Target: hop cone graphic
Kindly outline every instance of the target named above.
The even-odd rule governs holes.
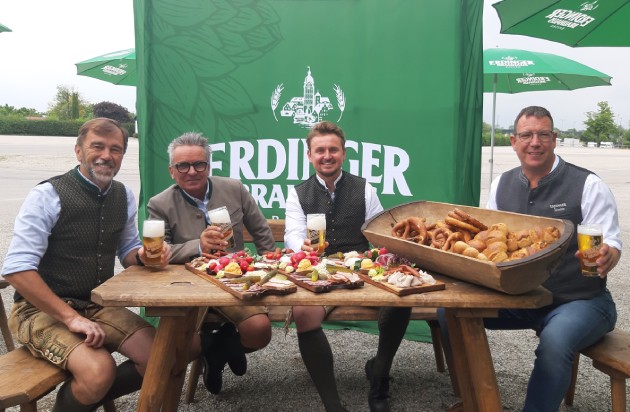
[[[152,68],[147,74],[152,77],[153,85],[158,85],[165,91],[154,97],[165,106],[164,111],[173,110],[177,115],[163,121],[170,123],[163,132],[171,136],[177,135],[177,122],[181,124],[181,116],[194,128],[226,139],[250,139],[258,134],[250,115],[255,112],[255,107],[247,91],[232,74],[238,68],[256,61],[275,47],[282,39],[279,28],[280,17],[266,0],[183,0],[177,3],[155,0],[153,4],[156,22],[152,25],[158,29],[149,62]]]

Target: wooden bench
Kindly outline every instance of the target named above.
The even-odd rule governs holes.
[[[25,347],[15,348],[12,336],[7,324],[7,319],[3,301],[0,296],[0,326],[8,352],[0,357],[0,412],[4,412],[7,407],[20,406],[20,412],[37,412],[37,401],[52,391],[70,376],[68,372],[55,366],[46,360],[34,357]],[[106,412],[116,412],[115,403],[111,401],[106,403],[103,407]],[[3,279],[0,279],[0,289],[6,288],[10,284]]]
[[[626,380],[630,375],[630,334],[619,330],[614,330],[607,334],[598,342],[584,349],[577,354],[574,359],[572,377],[570,386],[565,397],[565,404],[569,406],[573,404],[580,354],[592,359],[593,367],[601,371],[605,374],[609,375],[611,384],[612,412],[626,412]]]
[[[429,324],[431,333],[437,372],[445,372],[445,363],[443,350],[436,309],[430,308],[412,308],[411,320],[424,320]],[[335,308],[328,317],[326,321],[374,321],[378,319],[378,308],[368,307],[340,307]],[[185,393],[184,403],[188,404],[194,401],[194,397],[202,369],[200,359],[192,361],[188,384]],[[276,242],[284,242],[285,221],[277,219],[267,219]],[[289,307],[279,306],[269,307],[269,317],[272,322],[284,322]],[[225,320],[218,314],[210,311],[205,318],[204,322],[222,322]],[[244,241],[250,244],[253,240],[250,234],[244,230]]]
[[[44,359],[36,358],[24,347],[20,347],[1,356],[0,357],[0,412],[3,412],[6,408],[20,405],[20,412],[37,412],[37,401],[55,389],[58,385],[66,380],[71,375],[66,371],[59,368]],[[112,400],[102,407],[107,412],[115,412],[116,408]]]

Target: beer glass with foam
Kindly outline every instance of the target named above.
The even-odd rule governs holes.
[[[580,224],[577,229],[578,237],[578,247],[580,256],[582,272],[583,276],[598,276],[596,260],[599,258],[600,254],[599,250],[603,243],[603,233],[601,225],[597,224]]]
[[[143,244],[145,251],[146,258],[145,261],[145,266],[150,267],[160,267],[165,230],[165,224],[163,220],[149,219],[151,220],[145,220],[143,224]]]
[[[223,239],[228,242],[227,249],[232,249],[235,245],[231,220],[227,207],[224,206],[208,211],[208,219],[211,225],[219,227],[222,234]]]
[[[307,214],[307,238],[310,240],[311,246],[319,255],[323,254],[325,249],[326,229],[326,218],[325,214]]]

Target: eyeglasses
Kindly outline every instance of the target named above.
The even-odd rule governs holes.
[[[191,165],[193,167],[196,172],[202,172],[206,170],[208,166],[208,162],[203,161],[200,161],[192,163],[186,162],[180,162],[173,165],[172,165],[178,172],[183,173],[188,173],[190,169]]]
[[[525,132],[517,133],[516,135],[520,140],[522,142],[526,143],[530,142],[535,134],[541,142],[546,143],[552,140],[553,136],[553,131],[541,131],[539,132]]]

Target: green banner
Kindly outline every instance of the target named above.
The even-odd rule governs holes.
[[[306,156],[305,138],[309,127],[322,119],[338,123],[347,135],[347,157],[344,169],[367,179],[376,187],[384,208],[419,199],[477,205],[479,198],[481,143],[482,77],[482,0],[268,0],[264,1],[186,0],[134,0],[138,75],[138,112],[141,181],[140,220],[144,219],[147,200],[171,184],[166,147],[172,139],[187,131],[203,132],[213,145],[212,174],[240,179],[247,185],[266,217],[283,217],[288,188],[299,183],[313,173]]]

